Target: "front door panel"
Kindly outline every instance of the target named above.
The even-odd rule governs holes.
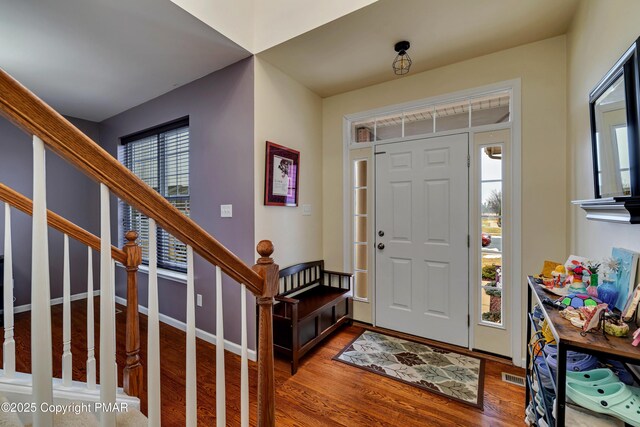
[[[462,346],[468,346],[468,166],[468,134],[459,134],[406,142],[378,145],[376,152],[376,325],[383,327]]]

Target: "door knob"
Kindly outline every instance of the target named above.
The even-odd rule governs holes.
[[[379,236],[382,237],[383,237],[385,233],[384,232],[383,230],[379,230],[378,233]]]
[[[383,243],[379,243],[377,246],[377,248],[381,250],[385,248],[385,245]]]

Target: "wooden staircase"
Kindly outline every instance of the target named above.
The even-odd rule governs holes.
[[[148,426],[160,426],[162,422],[160,399],[159,296],[157,285],[157,256],[154,243],[157,224],[187,246],[186,365],[186,426],[196,426],[197,420],[195,325],[194,256],[199,256],[216,267],[216,340],[216,390],[217,426],[225,426],[225,390],[223,309],[237,310],[237,307],[222,307],[222,273],[231,278],[241,287],[242,346],[240,417],[242,426],[249,426],[249,409],[246,292],[251,292],[257,299],[259,320],[258,339],[258,426],[275,426],[272,320],[274,296],[277,292],[279,269],[271,257],[274,249],[270,241],[259,242],[257,249],[260,257],[251,268],[191,219],[187,217],[63,117],[5,72],[0,69],[0,113],[33,137],[33,201],[0,183],[0,199],[5,203],[4,282],[4,304],[5,337],[3,347],[3,368],[0,374],[0,392],[13,404],[17,398],[10,390],[12,385],[23,382],[22,398],[40,408],[60,402],[73,388],[75,400],[112,405],[130,398],[132,403],[138,401],[146,376],[148,395]],[[91,272],[87,279],[87,383],[76,384],[71,379],[70,279],[69,238],[88,246],[88,270],[92,271],[92,251],[100,251],[100,331],[99,339],[100,364],[96,367],[93,325],[93,285]],[[45,158],[47,151],[55,153],[100,184],[100,236],[95,236],[46,208],[46,177]],[[32,238],[31,329],[32,375],[15,372],[15,342],[13,336],[13,291],[11,213],[14,208],[32,216]],[[111,245],[110,195],[116,196],[150,218],[149,249],[148,357],[144,376],[140,350],[137,272],[142,258],[135,231],[126,232],[126,243],[121,250]],[[62,379],[54,379],[52,373],[51,323],[47,232],[50,226],[65,235]],[[121,264],[127,270],[127,304],[126,363],[122,390],[118,389],[115,356],[115,263]],[[58,426],[61,421],[50,412],[36,409],[27,421],[38,427]],[[103,411],[95,417],[101,427],[123,425],[122,417],[111,411]],[[95,383],[98,368],[100,383]]]

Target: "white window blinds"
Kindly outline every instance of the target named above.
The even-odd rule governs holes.
[[[119,151],[120,161],[135,174],[157,191],[186,216],[190,214],[189,166],[189,132],[188,119],[181,120],[130,136],[122,138],[122,145]],[[186,271],[186,246],[164,230],[158,227],[157,234],[158,267],[179,271]],[[144,265],[148,263],[148,250],[149,222],[148,217],[122,201],[120,207],[121,218],[124,231],[134,230],[139,233],[139,243],[142,248]]]

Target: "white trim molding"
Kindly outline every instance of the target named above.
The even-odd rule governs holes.
[[[161,268],[157,268],[157,277],[169,280],[179,283],[187,284],[187,274],[171,270]],[[149,274],[149,270],[148,266],[144,265],[140,265],[138,268],[138,272],[148,275]],[[126,269],[124,265],[117,263],[116,265],[121,268]]]
[[[186,323],[161,313],[158,316],[160,321],[170,326],[186,332]],[[216,345],[217,338],[216,335],[198,328],[196,328],[196,337],[214,345]],[[224,349],[240,356],[242,353],[241,345],[225,339],[224,343]],[[248,349],[248,358],[253,361],[257,361],[257,354],[255,350]],[[125,298],[115,296],[116,303],[126,306],[127,302]],[[140,313],[147,315],[148,309],[145,307],[139,304],[138,309]]]
[[[183,322],[163,314],[159,314],[159,320],[168,325],[186,332],[186,324]],[[196,336],[205,341],[214,345],[216,344],[216,335],[201,329],[196,328]],[[237,355],[241,355],[241,345],[225,339],[225,350],[229,351]],[[31,311],[31,304],[27,304],[14,307],[14,314]],[[87,292],[72,295],[70,299],[72,301],[87,299]],[[248,358],[253,361],[257,361],[257,354],[255,350],[248,349]],[[115,301],[119,304],[126,307],[127,303],[126,299],[116,295]],[[58,305],[63,303],[63,297],[55,298],[50,301],[51,306]],[[148,314],[148,309],[139,304],[139,312],[146,315]],[[95,290],[93,293],[94,296],[100,296],[100,290]]]
[[[511,130],[510,198],[511,224],[510,250],[505,253],[510,261],[509,289],[511,304],[504,304],[504,310],[509,310],[509,320],[511,357],[514,365],[523,367],[522,358],[524,350],[521,313],[523,301],[522,284],[526,282],[521,270],[522,189],[521,165],[522,161],[521,136],[521,79],[517,78],[483,86],[409,102],[386,106],[366,111],[345,115],[343,119],[343,200],[343,265],[346,271],[351,269],[351,245],[353,236],[351,222],[351,151],[369,148],[373,150],[374,145],[407,141],[418,138],[442,136],[453,133],[469,133],[471,138],[474,133],[507,129]],[[387,140],[358,143],[351,143],[351,124],[358,121],[375,120],[375,117],[396,114],[429,106],[465,100],[503,91],[511,91],[511,120],[506,123],[493,124],[463,128],[441,132],[433,132],[423,135],[404,136]],[[475,328],[479,326],[475,320],[477,313],[476,301],[473,297],[476,284],[469,280],[469,314],[472,320],[469,329],[469,349],[474,348]],[[372,319],[375,326],[375,272],[375,267],[370,267],[369,280],[372,285],[370,292],[372,303]],[[471,275],[475,253],[470,249],[469,258],[469,271]],[[375,230],[375,206],[371,214],[370,230]],[[375,182],[372,182],[368,194],[375,195]],[[372,161],[371,167],[375,177],[375,161]],[[470,216],[469,221],[473,221],[478,218]]]
[[[14,314],[30,311],[31,309],[31,304],[25,304],[18,306],[14,307]],[[82,293],[78,293],[70,296],[70,301],[82,300],[87,298],[87,292]],[[53,306],[58,305],[63,303],[63,297],[58,297],[60,298],[55,298],[50,300],[50,305]],[[93,295],[98,297],[100,294],[100,290],[94,290]]]

